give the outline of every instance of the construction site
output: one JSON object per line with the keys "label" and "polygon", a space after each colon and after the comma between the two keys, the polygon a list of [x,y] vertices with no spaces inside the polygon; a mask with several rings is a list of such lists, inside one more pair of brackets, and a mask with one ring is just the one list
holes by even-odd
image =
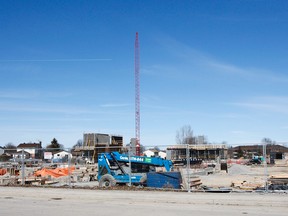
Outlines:
{"label": "construction site", "polygon": [[95,188],[116,188],[131,187],[135,189],[154,189],[201,192],[221,192],[225,193],[239,191],[279,191],[288,192],[288,149],[279,145],[266,145],[266,154],[259,155],[259,149],[263,149],[264,145],[257,145],[248,147],[242,146],[246,155],[236,158],[235,154],[239,153],[239,148],[229,149],[224,145],[179,145],[167,146],[165,157],[161,157],[159,152],[153,151],[154,155],[148,155],[149,150],[142,152],[138,157],[132,149],[135,145],[123,146],[123,136],[104,134],[90,133],[83,135],[85,141],[82,147],[78,147],[71,153],[65,151],[54,153],[53,158],[47,159],[47,152],[41,154],[27,155],[32,149],[32,144],[21,144],[19,149],[13,154],[15,158],[0,163],[0,186],[40,186],[78,188],[76,187]]}
{"label": "construction site", "polygon": [[62,0],[53,1],[44,0],[1,0],[0,5],[1,43],[0,66],[0,216],[83,216],[145,216],[288,216],[288,60],[288,1],[254,0],[215,1],[211,0]]}
{"label": "construction site", "polygon": [[[2,207],[0,211],[2,215],[13,214],[31,215],[31,211],[41,212],[41,215],[62,214],[76,215],[90,213],[97,207],[97,212],[102,215],[110,215],[122,211],[127,215],[134,215],[136,210],[138,215],[147,215],[146,209],[159,214],[174,215],[181,210],[181,215],[188,215],[194,214],[210,215],[213,210],[215,215],[231,214],[240,215],[246,214],[253,215],[277,215],[286,215],[288,196],[288,149],[279,144],[265,145],[240,146],[240,152],[239,147],[229,148],[225,145],[208,144],[200,145],[190,144],[171,145],[162,150],[153,150],[140,151],[140,156],[136,155],[136,144],[134,139],[129,146],[123,146],[123,136],[95,133],[84,133],[83,138],[83,146],[77,147],[72,151],[54,152],[50,158],[46,149],[38,149],[40,144],[25,143],[18,146],[14,153],[10,150],[7,151],[14,156],[12,160],[0,162],[0,186]],[[61,205],[60,209],[48,207],[51,205]],[[165,156],[159,152],[165,151]],[[16,205],[22,208],[12,208]],[[153,151],[153,155],[147,156]],[[143,211],[137,211],[143,207]]]}
{"label": "construction site", "polygon": [[[76,215],[89,214],[96,210],[101,215],[109,215],[121,212],[126,215],[147,215],[148,208],[152,215],[158,214],[174,215],[181,210],[181,215],[199,214],[204,215],[222,215],[230,214],[241,215],[245,214],[254,215],[278,215],[286,215],[288,198],[288,160],[284,158],[275,160],[273,164],[259,163],[253,163],[246,158],[221,160],[218,156],[208,159],[201,157],[195,161],[194,154],[198,149],[191,145],[191,155],[190,160],[184,160],[184,154],[171,160],[163,159],[157,156],[152,157],[131,155],[112,150],[107,149],[99,154],[97,163],[72,157],[66,162],[48,163],[43,160],[36,163],[24,159],[17,162],[2,162],[0,172],[1,207],[0,211],[1,215],[20,214],[25,216],[31,215],[31,211],[46,216],[53,214]],[[181,146],[171,146],[166,149],[179,151]],[[62,208],[51,208],[58,205]],[[203,148],[199,146],[199,152]],[[82,151],[86,151],[85,146]]]}
{"label": "construction site", "polygon": [[18,145],[17,149],[1,149],[0,178],[0,186],[23,187],[81,189],[139,191],[158,191],[220,193],[252,192],[269,193],[288,193],[288,148],[281,145],[263,143],[252,146],[241,146],[229,149],[225,144],[207,144],[204,136],[194,137],[190,136],[184,137],[184,144],[162,146],[162,149],[149,149],[145,151],[141,150],[140,129],[140,58],[138,32],[136,32],[135,45],[135,135],[128,145],[124,145],[123,136],[98,133],[83,133],[83,144],[66,151],[62,149],[56,152],[48,149],[43,149],[41,143],[23,143]]}

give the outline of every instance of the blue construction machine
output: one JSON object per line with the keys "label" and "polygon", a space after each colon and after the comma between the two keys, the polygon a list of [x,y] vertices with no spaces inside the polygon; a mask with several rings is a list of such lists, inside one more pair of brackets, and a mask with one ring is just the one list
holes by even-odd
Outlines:
{"label": "blue construction machine", "polygon": [[98,174],[97,178],[99,182],[99,187],[109,187],[114,186],[117,184],[128,184],[130,183],[136,185],[141,185],[145,186],[147,179],[147,174],[154,172],[155,174],[156,167],[164,167],[167,172],[171,171],[172,167],[172,163],[170,160],[166,160],[159,157],[132,156],[131,155],[129,161],[129,155],[125,154],[121,154],[118,152],[111,152],[109,153],[100,153],[98,156]]}

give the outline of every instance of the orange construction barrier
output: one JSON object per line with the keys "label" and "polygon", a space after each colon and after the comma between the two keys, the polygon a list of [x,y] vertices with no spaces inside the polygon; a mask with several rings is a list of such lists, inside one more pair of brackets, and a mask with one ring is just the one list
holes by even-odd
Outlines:
{"label": "orange construction barrier", "polygon": [[6,169],[0,169],[0,175],[4,175],[8,172],[7,171]]}
{"label": "orange construction barrier", "polygon": [[62,168],[50,169],[44,168],[38,171],[34,172],[34,176],[42,176],[40,177],[48,176],[48,175],[52,176],[56,178],[64,176],[68,176],[70,171],[70,174],[72,174],[72,173],[75,169],[75,167],[70,167],[70,169],[68,168]]}

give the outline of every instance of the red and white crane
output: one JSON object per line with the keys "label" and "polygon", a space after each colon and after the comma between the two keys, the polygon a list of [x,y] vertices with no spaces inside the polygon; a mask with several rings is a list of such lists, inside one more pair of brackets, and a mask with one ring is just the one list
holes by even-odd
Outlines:
{"label": "red and white crane", "polygon": [[136,155],[139,156],[140,156],[140,50],[139,45],[138,32],[136,32],[135,47],[135,129],[136,147]]}

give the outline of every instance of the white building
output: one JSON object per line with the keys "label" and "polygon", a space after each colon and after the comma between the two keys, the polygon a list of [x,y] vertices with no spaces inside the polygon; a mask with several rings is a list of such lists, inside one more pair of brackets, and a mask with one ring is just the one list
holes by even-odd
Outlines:
{"label": "white building", "polygon": [[53,159],[71,159],[72,158],[72,154],[66,151],[61,151],[53,154]]}
{"label": "white building", "polygon": [[4,154],[5,150],[4,152],[4,148],[0,147],[0,155]]}
{"label": "white building", "polygon": [[155,152],[151,150],[147,150],[143,152],[144,155],[148,157],[154,157],[155,156]]}
{"label": "white building", "polygon": [[22,143],[17,146],[17,152],[20,153],[21,153],[23,149],[24,151],[25,152],[29,153],[30,157],[34,159],[42,159],[42,147],[41,142],[38,143]]}
{"label": "white building", "polygon": [[147,150],[143,152],[144,155],[148,157],[160,157],[164,159],[166,158],[166,153],[162,151],[160,151],[153,149],[149,149],[151,150]]}

